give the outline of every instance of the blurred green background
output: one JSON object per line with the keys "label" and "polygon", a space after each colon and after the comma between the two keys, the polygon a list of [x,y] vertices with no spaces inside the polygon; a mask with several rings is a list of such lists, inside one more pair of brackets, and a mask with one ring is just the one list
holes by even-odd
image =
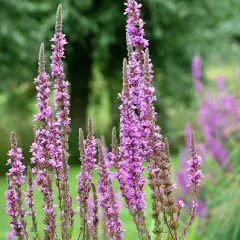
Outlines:
{"label": "blurred green background", "polygon": [[[70,162],[73,168],[71,176],[74,185],[75,174],[78,166],[77,133],[79,127],[86,128],[86,120],[88,116],[92,117],[95,127],[95,132],[98,137],[105,136],[108,145],[112,126],[118,126],[118,104],[117,95],[121,88],[121,71],[122,59],[126,56],[124,2],[120,0],[23,0],[19,1],[11,0],[0,0],[0,7],[0,139],[0,186],[1,190],[0,205],[0,216],[5,222],[4,206],[5,202],[2,194],[6,187],[4,176],[6,169],[6,154],[9,148],[9,133],[15,130],[19,138],[19,142],[24,151],[26,164],[29,162],[29,147],[33,139],[33,115],[36,111],[35,100],[35,91],[33,80],[37,73],[38,50],[41,42],[45,43],[47,55],[47,63],[49,63],[50,47],[49,40],[54,33],[55,13],[58,4],[62,2],[64,11],[64,29],[69,43],[66,47],[65,69],[67,78],[70,82],[72,130],[70,138]],[[163,134],[169,138],[174,158],[177,166],[177,153],[183,144],[183,133],[186,122],[195,120],[197,103],[191,78],[191,60],[194,55],[199,55],[203,56],[204,83],[210,88],[218,75],[226,76],[228,88],[237,95],[240,85],[236,72],[239,63],[240,23],[240,0],[141,0],[147,38],[150,40],[150,52],[155,68],[155,74],[154,83],[158,99],[156,105],[158,116],[158,122],[162,129]],[[233,231],[231,227],[217,238],[211,238],[201,235],[200,239],[240,239],[239,226],[235,233],[236,238],[228,238],[229,231]],[[210,234],[212,232],[201,224],[200,229],[195,227],[196,233]],[[5,239],[6,226],[0,225],[0,239]],[[231,173],[229,178],[238,179],[238,174]],[[193,232],[189,239],[197,239]]]}

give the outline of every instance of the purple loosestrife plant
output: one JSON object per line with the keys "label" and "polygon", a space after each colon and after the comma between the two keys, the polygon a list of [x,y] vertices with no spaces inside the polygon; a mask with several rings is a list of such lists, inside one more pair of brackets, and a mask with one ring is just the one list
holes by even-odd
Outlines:
{"label": "purple loosestrife plant", "polygon": [[141,137],[139,140],[141,144],[142,150],[141,152],[142,156],[142,161],[148,159],[152,152],[152,147],[150,143],[150,139],[153,134],[158,138],[157,141],[161,138],[160,133],[157,137],[156,134],[160,130],[155,124],[155,117],[156,113],[154,108],[153,103],[156,99],[154,95],[155,90],[152,86],[153,72],[153,68],[147,47],[149,46],[148,42],[145,38],[144,23],[140,16],[140,10],[142,6],[141,4],[134,0],[129,0],[126,5],[127,7],[125,13],[127,16],[127,23],[126,27],[127,37],[127,43],[129,50],[128,64],[127,73],[127,79],[129,86],[130,91],[130,95],[135,106],[138,117],[139,123],[139,132],[141,133]]}
{"label": "purple loosestrife plant", "polygon": [[55,79],[54,86],[54,95],[56,114],[56,124],[58,127],[61,136],[63,153],[61,154],[62,164],[63,165],[62,170],[61,182],[62,196],[62,210],[62,238],[69,237],[71,236],[73,225],[73,219],[74,213],[72,207],[72,198],[69,191],[68,176],[69,169],[68,162],[68,135],[70,131],[70,122],[69,111],[70,101],[69,103],[70,96],[68,90],[69,82],[65,80],[64,68],[62,60],[64,57],[64,47],[67,43],[65,36],[62,32],[62,5],[59,5],[57,12],[56,20],[55,33],[51,41],[53,43],[51,47],[53,51],[51,57],[51,76]]}
{"label": "purple loosestrife plant", "polygon": [[87,222],[88,200],[91,187],[92,177],[92,171],[95,167],[96,159],[95,160],[96,148],[96,144],[97,146],[96,140],[93,134],[93,131],[92,122],[90,118],[88,121],[88,135],[86,140],[84,140],[84,137],[82,129],[79,130],[79,147],[80,155],[81,169],[78,175],[77,176],[77,193],[78,191],[77,201],[79,202],[80,208],[80,212],[82,221],[81,226],[80,233],[83,237],[88,235]]}
{"label": "purple loosestrife plant", "polygon": [[188,174],[188,182],[187,186],[191,188],[192,185],[193,189],[192,208],[190,213],[190,217],[187,226],[186,226],[182,235],[181,238],[185,238],[188,228],[191,226],[196,215],[196,210],[198,205],[197,198],[199,191],[200,184],[204,176],[201,169],[200,168],[203,161],[202,160],[201,156],[197,155],[196,150],[194,133],[192,131],[191,133],[191,146],[190,144],[191,159],[187,161],[188,166],[187,170]]}
{"label": "purple loosestrife plant", "polygon": [[[158,240],[165,236],[169,239],[176,240],[184,239],[188,230],[196,214],[197,198],[200,183],[203,175],[200,169],[201,158],[196,155],[195,145],[192,133],[191,150],[191,158],[187,163],[188,180],[189,186],[193,186],[193,197],[190,218],[182,234],[179,234],[179,219],[185,203],[181,200],[177,201],[174,196],[174,188],[176,188],[171,179],[171,159],[167,140],[163,141],[160,131],[160,127],[156,124],[156,115],[154,104],[156,99],[152,85],[153,75],[153,66],[149,55],[148,42],[145,38],[144,23],[140,16],[141,5],[135,0],[127,0],[126,7],[127,23],[126,27],[128,58],[123,61],[123,88],[119,96],[121,101],[120,110],[120,139],[119,144],[115,127],[112,133],[112,150],[110,154],[106,146],[102,146],[100,140],[98,146],[98,165],[95,158],[97,150],[97,140],[93,134],[92,121],[88,120],[88,135],[85,141],[81,128],[79,132],[79,145],[81,168],[77,178],[77,200],[81,219],[77,240],[98,239],[99,205],[103,210],[103,222],[111,239],[116,240],[123,240],[123,232],[122,223],[119,217],[120,213],[119,203],[113,189],[112,178],[117,178],[123,198],[136,226],[139,238],[143,240],[151,240],[150,231],[147,227],[145,217],[145,198],[144,185],[146,181],[143,175],[144,170],[147,171],[153,199],[152,212],[154,223],[153,233]],[[44,240],[68,240],[75,239],[73,234],[74,214],[69,187],[68,144],[68,136],[71,131],[70,127],[68,82],[65,78],[63,63],[64,53],[64,47],[67,43],[62,30],[62,6],[60,5],[57,11],[56,25],[54,37],[52,38],[51,75],[53,79],[54,99],[54,109],[50,103],[51,84],[50,78],[45,69],[44,44],[40,46],[39,63],[39,73],[35,80],[38,112],[33,120],[38,121],[38,126],[34,128],[34,141],[30,150],[32,154],[31,163],[33,167],[28,170],[28,188],[25,199],[28,212],[23,208],[21,187],[24,183],[22,156],[22,151],[17,145],[15,134],[11,134],[11,148],[8,163],[11,168],[7,174],[8,182],[8,189],[5,195],[7,199],[7,213],[11,218],[11,225],[15,236],[22,240],[28,239],[25,217],[26,213],[31,215],[34,240],[41,240],[37,224],[37,214],[34,208],[34,188],[38,186],[43,198],[44,226]],[[60,225],[57,224],[57,209],[54,200],[53,187],[54,175],[58,192],[60,216]],[[98,172],[98,186],[95,186],[92,175],[94,170]],[[200,73],[194,73],[196,79],[200,79]],[[57,226],[60,226],[61,236],[58,236]],[[90,195],[91,189],[93,197],[92,206]],[[55,173],[52,177],[51,170]]]}
{"label": "purple loosestrife plant", "polygon": [[[187,197],[190,192],[191,194],[191,189],[187,186],[188,184],[188,177],[186,174],[188,166],[186,159],[190,159],[191,157],[189,149],[191,148],[191,136],[192,128],[190,123],[187,123],[185,127],[185,135],[184,133],[185,144],[186,148],[182,149],[180,152],[179,156],[180,162],[180,166],[176,173],[177,181],[179,188],[179,197],[184,199],[188,208],[190,205],[186,197]],[[199,217],[206,217],[206,216],[208,212],[207,206],[204,200],[203,199],[199,199],[199,203],[197,207],[196,208],[196,212]],[[205,158],[206,154],[206,149],[204,144],[199,142],[196,146],[196,150],[197,154],[203,157],[203,159]]]}
{"label": "purple loosestrife plant", "polygon": [[226,90],[223,77],[218,77],[217,82],[217,91],[209,91],[205,94],[203,85],[201,81],[201,60],[199,56],[194,56],[192,63],[193,68],[192,73],[195,89],[198,94],[199,100],[198,123],[199,126],[202,130],[204,141],[208,150],[210,154],[217,163],[226,171],[231,170],[231,165],[229,161],[228,151],[225,145],[229,135],[233,135],[239,127],[239,110],[237,102],[235,97]]}
{"label": "purple loosestrife plant", "polygon": [[5,196],[7,200],[6,209],[7,214],[11,217],[10,223],[13,230],[13,235],[23,240],[28,240],[28,235],[26,225],[25,216],[26,214],[23,208],[23,194],[22,187],[24,183],[25,179],[23,174],[25,169],[25,167],[22,162],[23,160],[22,149],[18,147],[18,143],[17,141],[16,134],[13,132],[10,139],[11,141],[11,148],[8,154],[9,158],[6,164],[10,166],[10,168],[7,173],[8,186],[8,190],[6,191]]}
{"label": "purple loosestrife plant", "polygon": [[[39,186],[40,190],[43,195],[43,210],[45,215],[44,218],[44,229],[45,235],[44,239],[54,239],[56,236],[56,215],[55,211],[56,207],[53,200],[53,192],[51,178],[50,173],[48,168],[54,166],[54,163],[52,159],[50,154],[52,147],[52,145],[50,141],[52,137],[51,134],[52,134],[50,126],[52,125],[51,118],[52,113],[49,100],[50,88],[50,84],[49,77],[45,71],[44,45],[41,44],[39,55],[39,74],[35,80],[36,87],[37,91],[37,105],[39,109],[39,113],[35,115],[35,120],[40,121],[41,125],[34,130],[35,135],[33,143],[30,150],[32,154],[31,162],[35,165],[33,172],[37,175],[35,180],[37,185]],[[44,110],[49,109],[46,111]]]}
{"label": "purple loosestrife plant", "polygon": [[143,176],[142,177],[143,170],[140,141],[141,135],[138,128],[139,124],[138,117],[135,112],[135,107],[130,95],[130,89],[127,76],[127,62],[128,61],[124,60],[123,67],[123,89],[121,94],[119,94],[122,103],[119,108],[120,110],[120,147],[118,169],[118,179],[120,186],[121,191],[130,212],[137,226],[140,238],[144,238],[149,239],[150,237],[145,225],[144,206],[144,194],[143,187],[145,182]]}
{"label": "purple loosestrife plant", "polygon": [[111,177],[109,169],[109,165],[105,158],[104,159],[103,147],[100,141],[99,141],[98,145],[99,157],[99,188],[100,202],[100,206],[103,208],[104,214],[106,218],[106,222],[109,236],[114,240],[119,240],[123,239],[123,233],[122,226],[121,222],[119,218],[119,205],[116,200],[113,190],[112,186]]}

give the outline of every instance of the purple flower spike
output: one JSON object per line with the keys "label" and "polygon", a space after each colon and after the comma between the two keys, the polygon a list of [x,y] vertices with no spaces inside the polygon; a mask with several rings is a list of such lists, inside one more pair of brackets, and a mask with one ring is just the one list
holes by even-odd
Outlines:
{"label": "purple flower spike", "polygon": [[202,171],[200,168],[201,165],[203,161],[202,162],[202,157],[198,156],[196,153],[195,141],[194,134],[195,133],[191,132],[191,156],[192,158],[187,162],[188,166],[187,171],[189,175],[188,179],[189,179],[188,187],[189,186],[194,185],[194,192],[195,190],[197,194],[198,192],[198,187],[200,184],[203,177]]}
{"label": "purple flower spike", "polygon": [[88,135],[86,141],[84,139],[83,132],[81,128],[79,131],[79,147],[80,153],[81,169],[78,175],[77,176],[77,193],[78,191],[77,201],[79,202],[82,221],[83,236],[86,236],[87,233],[85,232],[87,223],[87,218],[88,218],[87,214],[88,208],[88,202],[92,179],[92,171],[95,167],[95,163],[96,161],[95,157],[96,153],[96,140],[93,134],[93,129],[91,119],[89,119],[88,122]]}
{"label": "purple flower spike", "polygon": [[128,19],[127,21],[126,30],[128,37],[129,42],[133,47],[140,48],[144,48],[148,46],[148,42],[144,37],[145,33],[144,32],[144,23],[142,19],[140,17],[140,10],[142,6],[141,4],[137,3],[137,1],[133,0],[128,0],[128,2],[124,4],[128,7],[125,10],[125,15],[127,15]]}
{"label": "purple flower spike", "polygon": [[144,238],[149,239],[149,234],[146,228],[145,221],[144,207],[145,205],[145,196],[143,188],[145,181],[143,177],[143,160],[144,162],[142,151],[143,143],[142,141],[141,126],[138,115],[136,113],[136,105],[134,104],[134,100],[131,96],[130,92],[131,92],[130,84],[128,80],[127,69],[127,60],[125,59],[123,63],[123,89],[121,94],[119,94],[122,103],[119,108],[120,112],[120,144],[118,168],[118,179],[120,186],[121,191],[126,203],[129,210],[132,215],[137,226],[138,232],[140,237]]}
{"label": "purple flower spike", "polygon": [[144,194],[143,190],[144,180],[142,176],[143,168],[142,164],[141,151],[141,143],[139,140],[141,136],[138,127],[139,123],[137,115],[135,113],[135,107],[133,102],[130,97],[129,90],[126,73],[127,63],[125,59],[123,69],[123,81],[124,83],[123,90],[120,96],[122,103],[120,107],[120,140],[121,138],[120,147],[120,151],[119,174],[119,178],[120,184],[123,189],[123,194],[131,212],[136,213],[143,212],[144,206]]}
{"label": "purple flower spike", "polygon": [[[58,152],[59,148],[55,148],[58,138],[57,132],[54,131],[54,122],[52,119],[52,114],[49,97],[50,90],[49,89],[50,86],[49,77],[45,71],[45,65],[44,46],[42,43],[40,47],[39,58],[39,74],[35,81],[37,92],[37,97],[39,112],[36,116],[34,121],[39,120],[41,125],[33,131],[35,136],[30,150],[32,154],[31,163],[35,165],[32,172],[36,173],[35,183],[38,185],[43,196],[43,210],[45,215],[44,218],[45,227],[44,228],[45,235],[45,239],[54,239],[55,237],[56,222],[55,219],[55,207],[53,200],[53,194],[51,178],[48,168],[51,167],[55,167],[57,163],[56,159],[53,155],[53,152]],[[32,197],[32,184],[30,180],[30,183],[27,196],[27,203],[32,211],[33,206]],[[45,107],[49,109],[45,115]],[[34,211],[32,216],[34,218],[36,217]]]}
{"label": "purple flower spike", "polygon": [[25,216],[26,214],[23,208],[22,196],[23,194],[22,187],[24,183],[24,178],[23,174],[25,167],[22,162],[23,158],[22,149],[18,147],[17,139],[14,131],[11,135],[11,148],[8,154],[9,158],[10,157],[6,164],[10,166],[10,168],[7,173],[8,185],[8,190],[4,193],[7,200],[6,207],[6,213],[10,216],[11,220],[11,225],[13,229],[13,234],[23,240],[28,240],[28,233],[27,235]]}
{"label": "purple flower spike", "polygon": [[52,51],[51,60],[51,75],[54,79],[54,99],[56,114],[56,121],[55,123],[60,133],[61,141],[61,147],[63,151],[61,158],[62,162],[61,186],[62,192],[62,204],[66,208],[63,210],[62,208],[62,239],[68,238],[73,226],[73,220],[74,212],[72,208],[72,198],[70,194],[69,187],[69,181],[68,177],[69,173],[68,157],[69,159],[68,148],[68,135],[71,130],[70,127],[70,116],[69,118],[70,110],[70,96],[68,90],[69,82],[65,78],[63,60],[65,52],[64,47],[67,43],[65,36],[62,31],[62,5],[60,4],[57,10],[55,32],[54,36],[51,40],[52,44],[51,47]]}
{"label": "purple flower spike", "polygon": [[[77,198],[78,201],[82,207],[86,206],[89,195],[89,192],[91,187],[92,175],[91,171],[95,168],[95,164],[96,160],[95,158],[96,150],[96,140],[94,136],[93,137],[93,132],[91,120],[89,118],[88,125],[88,136],[85,142],[84,139],[83,133],[81,129],[79,131],[79,148],[81,155],[80,159],[82,166],[81,165],[81,170],[77,177],[78,183],[77,189],[79,194]],[[85,215],[86,213],[82,212],[81,213]]]}
{"label": "purple flower spike", "polygon": [[[44,46],[45,45],[41,44],[39,54],[39,73],[35,81],[37,93],[37,104],[39,111],[35,116],[35,121],[41,121],[41,126],[35,129],[34,134],[35,138],[30,150],[32,154],[31,162],[39,166],[43,166],[48,167],[46,166],[59,167],[61,164],[59,158],[62,154],[62,150],[59,144],[59,134],[52,119],[52,111],[49,98],[50,96],[50,84],[49,77],[45,71],[45,65]],[[48,153],[48,160],[46,157],[46,152]]]}
{"label": "purple flower spike", "polygon": [[63,134],[70,132],[70,126],[69,109],[70,103],[69,101],[70,97],[68,91],[69,82],[65,80],[64,68],[62,60],[64,57],[64,47],[67,43],[65,36],[62,32],[62,5],[59,5],[57,13],[56,26],[56,31],[54,36],[51,40],[53,43],[51,47],[53,51],[51,57],[51,74],[55,79],[54,89],[55,101],[55,107],[57,111],[57,124],[62,127]]}
{"label": "purple flower spike", "polygon": [[100,175],[99,182],[100,206],[103,208],[106,218],[106,222],[108,229],[108,233],[110,237],[114,240],[119,240],[123,239],[123,235],[122,224],[119,218],[119,205],[118,205],[114,195],[109,168],[108,161],[107,163],[105,157],[104,159],[103,147],[100,141],[99,142],[98,146],[99,154],[99,177]]}
{"label": "purple flower spike", "polygon": [[45,122],[50,118],[52,114],[52,110],[49,101],[50,89],[50,85],[49,76],[45,71],[45,67],[44,50],[44,46],[42,43],[40,47],[39,58],[39,74],[35,79],[34,81],[36,85],[37,95],[37,104],[39,111],[40,112],[35,115],[35,120],[37,120]]}
{"label": "purple flower spike", "polygon": [[191,226],[196,215],[197,208],[198,204],[197,199],[197,195],[198,195],[201,182],[204,176],[201,169],[202,159],[201,157],[197,155],[196,150],[195,139],[193,131],[191,133],[191,146],[190,150],[191,154],[191,159],[187,161],[188,169],[187,167],[188,177],[188,182],[187,186],[189,187],[192,186],[193,188],[192,207],[190,213],[190,217],[187,225],[184,229],[183,233],[181,237],[182,238],[184,239],[189,228]]}

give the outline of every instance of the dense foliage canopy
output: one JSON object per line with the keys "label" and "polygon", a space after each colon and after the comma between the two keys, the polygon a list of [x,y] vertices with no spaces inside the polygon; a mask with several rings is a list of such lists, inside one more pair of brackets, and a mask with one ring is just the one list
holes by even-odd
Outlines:
{"label": "dense foliage canopy", "polygon": [[[102,120],[108,123],[106,130],[117,123],[117,114],[116,107],[118,103],[115,95],[120,91],[121,67],[122,59],[126,54],[124,25],[125,17],[122,13],[124,8],[123,1],[104,0],[100,1],[92,0],[46,0],[42,1],[32,0],[17,1],[11,0],[2,0],[0,12],[0,63],[1,69],[0,74],[1,82],[0,87],[1,95],[6,99],[7,109],[11,108],[20,109],[25,117],[32,108],[32,100],[35,93],[31,83],[36,75],[36,56],[40,42],[45,41],[50,38],[50,32],[53,28],[54,10],[59,3],[63,4],[65,10],[64,15],[64,31],[67,35],[69,44],[66,50],[66,62],[67,76],[71,84],[71,116],[73,120],[72,126],[77,128],[84,125],[86,121],[86,112],[90,105],[106,108],[106,104],[102,107],[102,103],[110,102],[109,112],[110,120]],[[238,23],[239,18],[237,10],[240,6],[239,0],[224,0],[217,3],[213,0],[205,0],[201,1],[195,0],[141,0],[145,7],[143,12],[146,23],[146,33],[151,42],[150,54],[156,67],[155,78],[155,85],[159,99],[157,103],[157,108],[160,115],[159,120],[165,131],[169,130],[174,123],[167,121],[169,114],[172,110],[177,111],[177,105],[189,104],[191,98],[190,63],[193,55],[198,54],[204,55],[212,46],[235,37],[239,29]],[[94,83],[98,77],[96,73],[101,75],[103,85],[99,86]],[[106,95],[109,100],[103,100]],[[102,90],[104,85],[105,95]]]}

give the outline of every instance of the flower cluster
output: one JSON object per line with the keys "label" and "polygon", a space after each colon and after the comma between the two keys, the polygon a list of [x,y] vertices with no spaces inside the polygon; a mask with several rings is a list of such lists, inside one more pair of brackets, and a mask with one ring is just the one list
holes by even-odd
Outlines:
{"label": "flower cluster", "polygon": [[[87,230],[88,221],[88,204],[89,196],[92,184],[92,172],[95,167],[96,161],[95,157],[96,153],[96,144],[97,146],[96,140],[93,134],[93,129],[91,119],[89,119],[88,122],[88,135],[86,140],[84,140],[84,137],[82,129],[79,130],[79,148],[80,154],[81,170],[77,176],[77,191],[78,193],[77,200],[80,206],[80,212],[82,220],[81,226],[83,230],[83,237],[87,236],[86,230]],[[92,228],[97,229],[95,228],[94,223]],[[94,190],[93,188],[93,192],[94,194]],[[97,216],[95,216],[96,220]]]}
{"label": "flower cluster", "polygon": [[224,77],[218,77],[216,82],[217,88],[217,92],[209,91],[206,93],[202,90],[205,90],[201,81],[201,60],[199,56],[194,56],[192,64],[192,72],[194,83],[194,85],[200,101],[199,105],[198,118],[198,124],[202,131],[203,136],[206,147],[213,158],[225,171],[231,170],[231,166],[229,162],[229,155],[225,143],[229,135],[234,135],[236,131],[236,128],[239,128],[239,110],[236,98],[226,90]]}
{"label": "flower cluster", "polygon": [[144,23],[142,19],[140,17],[140,8],[143,6],[134,0],[128,0],[128,1],[125,5],[127,6],[125,10],[125,14],[128,16],[126,28],[126,32],[128,33],[129,42],[133,47],[138,48],[144,48],[148,46],[148,42],[144,37],[145,33],[144,32]]}
{"label": "flower cluster", "polygon": [[62,32],[62,5],[59,5],[57,12],[55,30],[55,34],[51,40],[52,44],[51,47],[52,51],[51,60],[51,76],[55,79],[54,86],[54,100],[56,113],[56,117],[55,124],[59,132],[61,140],[60,147],[62,148],[63,152],[60,157],[62,164],[61,178],[60,185],[62,197],[61,201],[62,201],[61,205],[65,206],[66,210],[62,210],[62,238],[65,238],[70,233],[73,226],[73,217],[74,213],[72,207],[72,198],[69,191],[68,174],[69,169],[68,162],[68,134],[70,131],[70,119],[69,115],[70,97],[68,90],[69,82],[65,79],[64,68],[62,60],[64,57],[65,51],[64,47],[67,43],[65,36]]}
{"label": "flower cluster", "polygon": [[51,57],[51,74],[55,79],[54,91],[55,99],[55,107],[57,110],[57,123],[63,130],[63,134],[70,132],[70,128],[69,107],[70,103],[69,101],[70,97],[68,91],[69,82],[65,80],[64,68],[62,60],[64,57],[64,47],[67,43],[65,36],[62,32],[62,6],[60,5],[58,9],[57,14],[55,34],[51,41],[53,43],[51,47],[53,51]]}
{"label": "flower cluster", "polygon": [[189,181],[188,186],[195,185],[196,187],[197,188],[200,184],[203,177],[202,171],[200,168],[201,165],[203,161],[202,162],[202,157],[201,157],[196,154],[196,150],[194,136],[192,131],[191,133],[191,159],[187,161],[188,168],[187,171],[189,175]]}
{"label": "flower cluster", "polygon": [[81,154],[80,161],[82,165],[81,170],[77,177],[78,184],[77,187],[78,195],[77,200],[79,203],[81,207],[81,213],[86,216],[87,211],[86,206],[89,195],[89,192],[91,188],[92,176],[92,171],[95,167],[95,163],[96,161],[95,157],[96,151],[96,140],[94,136],[93,135],[93,130],[91,121],[89,118],[88,125],[88,135],[86,141],[84,139],[83,133],[81,129],[80,128],[79,135],[79,149]]}
{"label": "flower cluster", "polygon": [[[143,211],[144,207],[144,195],[143,190],[144,180],[142,176],[143,169],[142,164],[140,139],[141,135],[139,131],[138,124],[138,118],[134,110],[135,110],[134,104],[129,95],[129,87],[125,84],[126,85],[120,97],[122,104],[119,109],[120,109],[120,140],[121,138],[120,147],[120,159],[118,167],[119,179],[120,184],[124,190],[124,196],[126,201],[129,206],[131,212],[135,213]],[[126,60],[123,67],[123,72],[124,83],[126,80]]]}
{"label": "flower cluster", "polygon": [[11,225],[13,229],[13,234],[21,239],[25,240],[29,238],[28,237],[26,226],[26,222],[24,218],[26,213],[23,208],[23,202],[22,195],[23,197],[23,192],[21,188],[24,183],[24,178],[23,174],[25,169],[25,167],[22,162],[23,158],[22,149],[18,147],[17,139],[15,133],[11,133],[11,149],[8,154],[9,158],[10,157],[7,163],[10,167],[10,168],[7,174],[8,184],[8,189],[5,194],[7,200],[6,209],[7,214],[11,217]]}
{"label": "flower cluster", "polygon": [[99,154],[99,186],[100,202],[100,206],[104,209],[104,213],[106,216],[106,222],[108,229],[108,233],[110,237],[114,240],[119,240],[123,239],[123,233],[122,226],[121,222],[119,218],[119,207],[115,198],[115,197],[112,186],[108,164],[104,158],[103,147],[100,141],[99,142],[98,146]]}
{"label": "flower cluster", "polygon": [[[191,154],[189,150],[191,149],[191,136],[192,128],[190,123],[187,123],[185,127],[185,136],[184,134],[185,144],[186,148],[182,149],[180,152],[179,156],[180,162],[180,166],[176,173],[177,181],[178,184],[180,189],[179,193],[179,197],[184,199],[187,206],[187,207],[191,207],[191,205],[188,201],[186,195],[187,197],[187,194],[191,193],[191,188],[187,185],[189,185],[189,179],[186,173],[188,168],[188,164],[186,160],[191,158]],[[208,212],[208,209],[206,203],[204,199],[199,199],[198,201],[198,205],[196,208],[196,212],[198,216],[203,218],[207,216]],[[204,144],[202,143],[197,143],[196,146],[196,150],[197,154],[203,158],[204,161],[206,154],[206,149]]]}

